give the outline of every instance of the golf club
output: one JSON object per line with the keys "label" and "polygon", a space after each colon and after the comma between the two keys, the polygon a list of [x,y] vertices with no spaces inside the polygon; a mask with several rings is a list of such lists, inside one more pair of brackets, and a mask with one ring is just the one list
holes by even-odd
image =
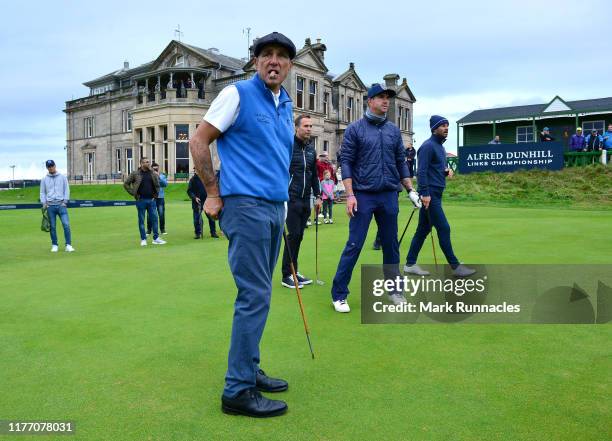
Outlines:
{"label": "golf club", "polygon": [[399,242],[398,246],[401,246],[402,241],[407,230],[409,226],[417,207],[414,207],[407,223],[399,240]]}
{"label": "golf club", "polygon": [[285,244],[285,246],[289,256],[290,266],[300,309],[301,314],[308,343],[312,358],[313,360],[315,357],[310,338],[310,333],[305,314],[302,300],[301,296],[301,292],[298,283],[297,274],[294,263],[293,258],[288,242],[287,237],[286,229],[284,226],[283,231],[283,237]]}
{"label": "golf club", "polygon": [[428,208],[427,206],[426,211],[430,227],[430,234],[431,238],[432,248],[436,269],[437,271],[438,265],[435,249],[433,233],[433,228],[434,230],[431,220],[430,213],[428,210],[429,206]]}
{"label": "golf club", "polygon": [[319,223],[318,218],[319,210],[318,206],[315,206],[315,274],[316,284],[319,285],[324,285],[324,281],[320,280],[319,277],[318,254],[318,225]]}

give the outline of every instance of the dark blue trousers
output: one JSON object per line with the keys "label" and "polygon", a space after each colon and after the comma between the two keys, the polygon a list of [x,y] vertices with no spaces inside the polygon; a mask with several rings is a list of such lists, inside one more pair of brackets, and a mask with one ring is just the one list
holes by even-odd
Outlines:
{"label": "dark blue trousers", "polygon": [[229,241],[228,254],[229,265],[238,291],[235,303],[232,330],[224,395],[228,397],[236,397],[242,390],[255,386],[256,374],[260,360],[259,345],[266,322],[270,305],[272,286],[272,275],[276,264],[280,249],[284,224],[284,204],[280,202],[272,202],[248,196],[232,196],[223,199],[224,207],[221,214],[220,225]]}
{"label": "dark blue trousers", "polygon": [[[430,191],[431,201],[428,210],[422,207],[419,214],[419,222],[408,252],[406,264],[411,265],[416,264],[419,253],[431,229],[432,225],[436,228],[439,244],[448,262],[453,268],[457,266],[459,262],[453,251],[450,236],[450,227],[442,207],[442,200],[443,188],[430,187]],[[431,220],[431,226],[429,222],[429,217]]]}
{"label": "dark blue trousers", "polygon": [[397,237],[397,218],[399,210],[398,201],[398,194],[396,190],[378,193],[354,192],[357,200],[357,211],[349,223],[349,237],[340,259],[332,287],[332,297],[334,301],[345,299],[349,293],[348,287],[354,269],[367,236],[368,230],[373,214],[380,233],[383,252],[383,264],[388,265],[397,265],[399,261],[399,249]]}

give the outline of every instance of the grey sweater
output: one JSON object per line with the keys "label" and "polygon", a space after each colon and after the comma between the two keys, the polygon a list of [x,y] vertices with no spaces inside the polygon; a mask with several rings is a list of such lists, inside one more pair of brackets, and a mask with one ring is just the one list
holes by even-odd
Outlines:
{"label": "grey sweater", "polygon": [[59,205],[63,203],[68,203],[70,197],[70,193],[68,181],[65,176],[59,173],[52,174],[48,174],[42,179],[40,187],[40,200],[43,205]]}

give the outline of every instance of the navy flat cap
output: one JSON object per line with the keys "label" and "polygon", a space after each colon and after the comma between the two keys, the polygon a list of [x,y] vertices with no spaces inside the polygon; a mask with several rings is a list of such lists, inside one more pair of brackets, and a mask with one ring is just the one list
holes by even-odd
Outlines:
{"label": "navy flat cap", "polygon": [[277,32],[273,32],[256,40],[254,44],[254,55],[258,57],[262,50],[266,45],[275,44],[285,47],[289,51],[289,55],[290,59],[294,58],[296,54],[296,48],[293,42],[289,38],[282,34]]}

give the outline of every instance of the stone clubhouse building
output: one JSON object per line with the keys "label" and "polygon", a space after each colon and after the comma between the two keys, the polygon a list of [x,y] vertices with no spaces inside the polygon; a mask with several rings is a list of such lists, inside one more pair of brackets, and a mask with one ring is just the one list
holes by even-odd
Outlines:
{"label": "stone clubhouse building", "polygon": [[[84,83],[90,90],[89,96],[66,102],[67,152],[68,174],[71,180],[119,179],[137,168],[140,158],[145,156],[160,164],[160,169],[175,179],[186,178],[193,167],[188,145],[189,140],[216,96],[227,85],[249,78],[255,74],[253,60],[235,58],[221,54],[216,48],[203,49],[173,39],[155,60],[132,69],[126,61],[121,69]],[[294,115],[307,114],[313,118],[313,143],[318,153],[326,151],[334,161],[348,123],[362,117],[367,104],[366,97],[368,87],[357,74],[354,63],[349,63],[348,70],[339,75],[331,74],[325,64],[326,46],[318,38],[314,44],[308,37],[293,61],[294,65],[283,85],[291,96],[294,106]],[[398,95],[391,100],[388,116],[400,129],[406,146],[411,145],[413,138],[413,105],[416,100],[405,79],[400,82],[398,74],[387,74],[382,78],[386,86],[396,91]],[[219,161],[213,145],[215,165]]]}

